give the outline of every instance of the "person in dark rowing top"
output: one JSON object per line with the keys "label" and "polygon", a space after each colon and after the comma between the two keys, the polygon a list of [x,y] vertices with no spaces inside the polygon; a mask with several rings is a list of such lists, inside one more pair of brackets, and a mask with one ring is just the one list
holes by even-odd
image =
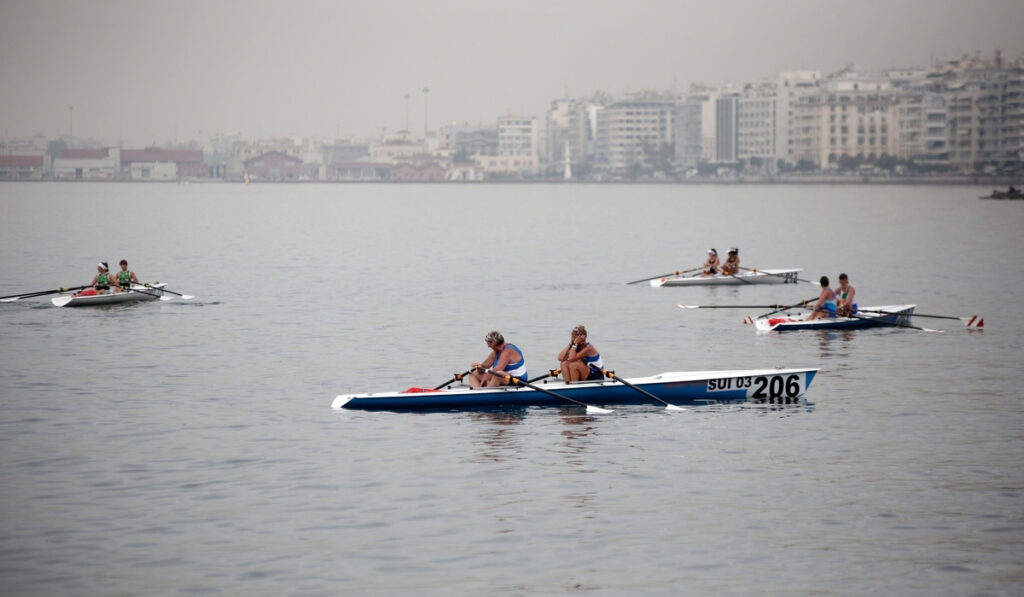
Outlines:
{"label": "person in dark rowing top", "polygon": [[731,276],[737,274],[739,271],[739,265],[740,261],[738,253],[738,248],[734,247],[728,251],[728,257],[721,267],[721,271],[722,275],[727,275]]}
{"label": "person in dark rowing top", "polygon": [[132,284],[139,284],[139,280],[134,272],[128,269],[128,262],[124,259],[122,259],[119,264],[121,269],[117,274],[116,283],[120,290],[126,291],[130,289]]}
{"label": "person in dark rowing top", "polygon": [[828,277],[823,275],[820,279],[821,293],[817,302],[811,307],[812,311],[807,320],[813,320],[827,317],[836,318],[836,294],[830,287],[830,282]]}
{"label": "person in dark rowing top", "polygon": [[835,291],[836,297],[836,305],[837,315],[843,317],[849,317],[856,314],[858,310],[858,306],[855,298],[856,292],[853,286],[849,284],[847,273],[842,273],[838,276],[840,288]]}
{"label": "person in dark rowing top", "polygon": [[603,361],[595,346],[587,341],[587,329],[582,325],[577,325],[572,329],[569,344],[559,352],[557,359],[560,363],[561,373],[564,381],[571,382],[603,379],[604,375],[602,371],[604,367]]}
{"label": "person in dark rowing top", "polygon": [[97,274],[90,283],[96,294],[104,294],[110,291],[112,286],[117,288],[117,282],[110,276],[107,262],[99,262],[97,265]]}
{"label": "person in dark rowing top", "polygon": [[523,354],[519,348],[512,344],[507,344],[502,334],[496,331],[490,331],[485,337],[485,341],[492,352],[480,363],[472,363],[469,383],[472,388],[507,385],[512,381],[500,375],[493,375],[487,372],[488,369],[524,380],[528,381],[528,375]]}
{"label": "person in dark rowing top", "polygon": [[711,248],[707,250],[708,257],[703,266],[702,276],[709,276],[717,274],[719,270],[719,258],[716,249]]}

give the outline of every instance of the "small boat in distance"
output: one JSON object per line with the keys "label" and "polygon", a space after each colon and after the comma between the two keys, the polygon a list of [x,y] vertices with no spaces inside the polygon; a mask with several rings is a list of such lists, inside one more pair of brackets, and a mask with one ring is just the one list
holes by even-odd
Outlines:
{"label": "small boat in distance", "polygon": [[747,401],[779,403],[799,402],[818,372],[817,368],[733,370],[684,372],[666,372],[654,376],[628,379],[625,383],[611,379],[568,383],[561,381],[529,383],[534,387],[512,386],[473,388],[463,385],[439,390],[416,388],[395,392],[337,395],[330,405],[334,409],[347,409],[385,411],[426,411],[503,408],[538,406],[592,405],[597,406],[624,405],[663,405],[659,400],[675,405],[701,405]]}
{"label": "small boat in distance", "polygon": [[911,304],[863,307],[852,317],[823,318],[808,320],[810,313],[796,314],[781,313],[776,316],[753,319],[756,329],[759,333],[801,330],[840,330],[879,327],[909,327],[909,321],[917,305]]}
{"label": "small boat in distance", "polygon": [[706,276],[699,274],[687,276],[670,276],[650,280],[651,287],[672,286],[738,285],[757,284],[764,284],[799,283],[798,275],[803,270],[799,268],[781,269],[745,270],[733,275],[727,275],[717,274]]}
{"label": "small boat in distance", "polygon": [[989,196],[981,196],[980,199],[1024,199],[1024,192],[1017,188],[1011,185],[1009,186],[1007,191],[1000,191],[995,188]]}
{"label": "small boat in distance", "polygon": [[77,307],[107,305],[155,300],[160,299],[164,294],[165,283],[155,283],[143,285],[133,284],[129,290],[102,294],[97,294],[89,288],[76,294],[59,296],[51,299],[52,304],[57,307]]}

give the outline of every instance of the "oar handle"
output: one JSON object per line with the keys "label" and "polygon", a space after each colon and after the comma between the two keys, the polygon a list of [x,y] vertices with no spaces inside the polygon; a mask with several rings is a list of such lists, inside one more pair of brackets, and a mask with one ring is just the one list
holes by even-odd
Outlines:
{"label": "oar handle", "polygon": [[451,379],[441,384],[434,388],[434,390],[439,390],[457,381],[460,381],[467,375],[472,371],[468,370],[462,373],[455,373]]}
{"label": "oar handle", "polygon": [[541,387],[504,372],[499,372],[492,369],[484,369],[489,374],[504,379],[508,384],[521,385],[549,395],[584,407],[591,411],[605,413],[609,413],[613,411],[604,409],[587,404],[574,399]]}
{"label": "oar handle", "polygon": [[702,269],[702,267],[697,267],[673,272],[638,280],[627,282],[626,285],[636,284],[653,280],[672,276],[676,276],[698,270]]}
{"label": "oar handle", "polygon": [[82,285],[84,286],[75,287],[59,288],[51,290],[31,292],[11,295],[0,297],[0,300],[8,299],[29,298],[70,291],[79,290],[90,287],[92,285]]}

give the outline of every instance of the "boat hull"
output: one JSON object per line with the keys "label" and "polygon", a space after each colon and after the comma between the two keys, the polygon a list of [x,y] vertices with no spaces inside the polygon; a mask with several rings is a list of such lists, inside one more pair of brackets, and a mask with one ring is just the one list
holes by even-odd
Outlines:
{"label": "boat hull", "polygon": [[547,392],[523,386],[473,389],[463,386],[435,391],[412,389],[405,391],[336,396],[331,406],[336,409],[403,411],[450,410],[580,405],[572,401],[596,406],[631,405],[665,405],[640,392],[637,387],[675,406],[751,401],[781,403],[796,402],[802,397],[818,372],[816,368],[799,369],[769,369],[663,373],[652,377],[627,379],[635,388],[614,380],[568,383],[559,381],[531,384]]}
{"label": "boat hull", "polygon": [[826,330],[859,329],[877,327],[899,327],[908,325],[916,305],[911,304],[863,307],[856,317],[821,318],[809,321],[805,319],[809,314],[794,315],[780,314],[776,317],[762,318],[754,320],[755,327],[758,332],[776,332],[819,329]]}
{"label": "boat hull", "polygon": [[797,283],[801,268],[785,269],[746,270],[732,276],[717,274],[709,276],[698,275],[694,276],[672,276],[655,279],[650,281],[650,285],[655,287],[666,286],[699,286],[722,285],[771,284]]}
{"label": "boat hull", "polygon": [[138,285],[132,285],[132,290],[87,296],[67,295],[51,298],[53,305],[59,307],[77,307],[111,305],[156,300],[164,294],[163,289],[166,283],[157,283],[148,286]]}

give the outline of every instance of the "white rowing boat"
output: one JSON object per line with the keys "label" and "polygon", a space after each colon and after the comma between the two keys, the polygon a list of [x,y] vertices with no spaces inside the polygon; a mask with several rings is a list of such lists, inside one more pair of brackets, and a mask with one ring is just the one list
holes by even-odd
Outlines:
{"label": "white rowing boat", "polygon": [[756,284],[768,284],[795,283],[799,282],[798,276],[802,269],[797,267],[787,269],[767,269],[761,270],[755,269],[745,270],[733,275],[727,275],[717,274],[706,276],[700,274],[688,276],[671,276],[654,279],[649,282],[652,287],[671,286],[739,285]]}
{"label": "white rowing boat", "polygon": [[89,293],[89,289],[75,294],[58,296],[51,299],[52,304],[57,307],[74,307],[108,305],[156,300],[169,300],[174,297],[163,296],[166,283],[155,283],[153,284],[141,285],[133,284],[129,290],[121,291],[114,291],[101,294]]}

